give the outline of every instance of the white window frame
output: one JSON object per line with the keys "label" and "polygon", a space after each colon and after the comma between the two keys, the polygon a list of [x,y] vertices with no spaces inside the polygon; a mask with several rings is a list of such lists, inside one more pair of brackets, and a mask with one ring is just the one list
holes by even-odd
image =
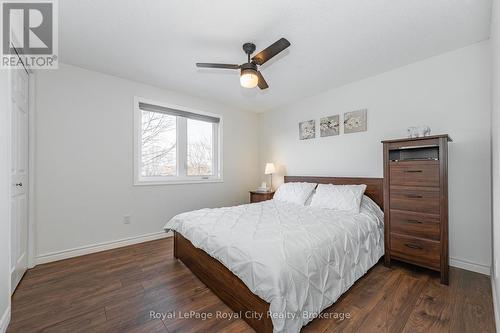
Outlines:
{"label": "white window frame", "polygon": [[[134,103],[134,185],[138,186],[145,185],[160,185],[183,184],[210,183],[214,183],[223,182],[222,151],[222,138],[223,120],[221,115],[197,110],[190,108],[147,99],[135,96]],[[192,113],[219,118],[220,122],[215,126],[213,126],[213,148],[212,153],[214,174],[209,176],[187,176],[187,118],[177,117],[176,135],[177,139],[176,152],[176,159],[177,175],[169,176],[145,177],[141,175],[142,144],[142,111],[139,107],[140,102]],[[181,159],[180,156],[186,156]]]}

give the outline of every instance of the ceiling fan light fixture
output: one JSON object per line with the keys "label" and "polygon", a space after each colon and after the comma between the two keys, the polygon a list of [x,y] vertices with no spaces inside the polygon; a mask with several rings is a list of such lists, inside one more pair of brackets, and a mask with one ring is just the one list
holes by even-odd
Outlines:
{"label": "ceiling fan light fixture", "polygon": [[258,84],[258,76],[256,70],[252,69],[243,69],[241,70],[240,79],[240,83],[242,87],[247,88],[255,88]]}
{"label": "ceiling fan light fixture", "polygon": [[234,64],[212,63],[196,63],[196,67],[201,68],[211,68],[240,70],[240,83],[243,88],[254,88],[258,86],[261,90],[269,88],[269,86],[261,73],[258,69],[258,65],[259,67],[291,45],[289,41],[284,38],[280,38],[280,39],[252,57],[251,56],[254,52],[256,48],[255,44],[251,43],[247,43],[243,44],[243,50],[247,56],[247,62],[240,65]]}

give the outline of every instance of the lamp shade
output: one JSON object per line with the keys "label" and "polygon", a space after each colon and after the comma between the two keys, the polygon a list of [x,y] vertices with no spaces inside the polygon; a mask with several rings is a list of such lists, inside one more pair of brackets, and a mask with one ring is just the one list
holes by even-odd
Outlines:
{"label": "lamp shade", "polygon": [[275,166],[274,163],[266,163],[265,169],[265,173],[266,175],[268,174],[272,174],[276,172]]}

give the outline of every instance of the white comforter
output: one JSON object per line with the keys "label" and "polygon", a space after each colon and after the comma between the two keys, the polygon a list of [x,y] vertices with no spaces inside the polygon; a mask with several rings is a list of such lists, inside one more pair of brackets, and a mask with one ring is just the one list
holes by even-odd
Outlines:
{"label": "white comforter", "polygon": [[214,209],[203,209],[177,215],[165,225],[165,229],[178,231],[193,244],[221,262],[245,283],[252,292],[270,303],[270,314],[275,332],[297,332],[324,309],[331,305],[378,261],[383,254],[383,214],[377,205],[365,196],[362,202],[360,213],[356,214],[309,207],[272,200],[258,203]]}

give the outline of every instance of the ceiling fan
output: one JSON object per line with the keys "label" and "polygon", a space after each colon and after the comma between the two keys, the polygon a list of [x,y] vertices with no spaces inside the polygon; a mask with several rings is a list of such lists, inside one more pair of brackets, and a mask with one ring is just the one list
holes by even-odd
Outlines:
{"label": "ceiling fan", "polygon": [[267,83],[258,68],[258,66],[262,65],[269,60],[284,50],[291,45],[287,39],[282,38],[277,41],[251,58],[251,54],[255,51],[256,47],[254,43],[247,43],[243,44],[243,49],[247,56],[248,61],[240,65],[234,64],[203,63],[196,63],[196,66],[200,68],[238,69],[240,70],[240,83],[242,87],[249,88],[253,88],[257,86],[261,89],[265,89],[269,87]]}

